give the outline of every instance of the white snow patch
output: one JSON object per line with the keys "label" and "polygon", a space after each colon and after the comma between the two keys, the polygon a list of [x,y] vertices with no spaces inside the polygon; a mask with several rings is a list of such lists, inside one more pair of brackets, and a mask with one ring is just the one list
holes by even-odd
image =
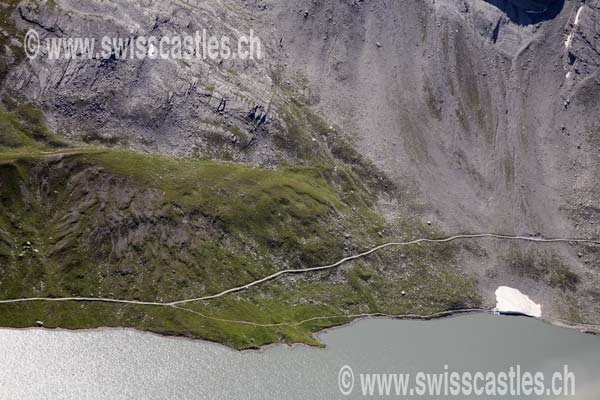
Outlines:
{"label": "white snow patch", "polygon": [[573,38],[573,33],[570,33],[567,38],[565,42],[565,46],[568,50],[570,48]]}
{"label": "white snow patch", "polygon": [[501,286],[495,291],[497,302],[496,309],[499,313],[514,314],[521,314],[537,318],[541,318],[542,314],[542,307],[534,302],[527,296],[522,293],[518,290],[510,287]]}
{"label": "white snow patch", "polygon": [[579,25],[581,12],[583,11],[584,7],[585,6],[581,6],[578,11],[576,15],[576,17],[574,23],[575,26]]}

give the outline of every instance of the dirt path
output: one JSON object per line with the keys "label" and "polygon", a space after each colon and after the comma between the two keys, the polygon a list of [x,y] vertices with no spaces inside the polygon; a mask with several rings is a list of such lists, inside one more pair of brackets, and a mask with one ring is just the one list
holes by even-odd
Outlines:
{"label": "dirt path", "polygon": [[281,276],[288,274],[297,274],[322,271],[336,268],[350,261],[365,257],[388,247],[408,246],[423,243],[446,243],[459,240],[469,240],[487,238],[514,241],[525,241],[539,243],[579,243],[600,245],[600,239],[551,238],[502,235],[490,233],[464,234],[451,236],[446,238],[434,239],[424,238],[403,242],[391,242],[380,245],[362,253],[344,258],[332,264],[323,266],[303,269],[284,270],[246,284],[225,290],[219,293],[202,297],[170,302],[155,302],[117,299],[108,298],[78,297],[50,298],[38,297],[0,300],[0,304],[13,304],[29,302],[99,302],[148,306],[166,306],[181,309],[180,305],[211,300],[223,297],[227,295],[245,290],[276,279]]}

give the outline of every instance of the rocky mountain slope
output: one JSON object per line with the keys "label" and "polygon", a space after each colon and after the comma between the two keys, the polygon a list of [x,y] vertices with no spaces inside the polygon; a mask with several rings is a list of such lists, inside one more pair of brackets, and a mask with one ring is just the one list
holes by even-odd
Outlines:
{"label": "rocky mountain slope", "polygon": [[[280,4],[273,21],[281,21],[279,29],[290,39],[288,64],[307,74],[308,82],[314,82],[316,107],[355,135],[359,147],[397,182],[412,182],[412,193],[423,206],[422,215],[448,231],[499,231],[569,237],[598,236],[598,163],[599,159],[598,38],[599,2],[507,2],[405,1],[393,2],[316,3],[307,22],[296,17]],[[533,250],[488,246],[486,259],[473,265],[476,270],[486,269],[486,277],[499,275],[492,286],[507,278],[503,271],[524,262],[516,255]],[[568,249],[555,249],[566,264],[594,283],[586,288],[594,294],[598,276],[595,256]],[[578,307],[597,307],[597,295],[582,301]],[[523,289],[536,291],[537,283],[528,284],[517,278]],[[547,305],[556,294],[547,296],[537,293]],[[547,3],[540,10],[530,3]]]}
{"label": "rocky mountain slope", "polygon": [[[286,251],[272,251],[259,235],[275,223],[268,218],[240,231],[223,226],[212,233],[220,238],[211,254],[244,247],[249,259],[270,258],[268,266],[260,262],[255,268],[278,269],[289,263],[308,267],[389,239],[427,231],[428,221],[440,235],[464,232],[490,232],[561,237],[600,237],[599,171],[600,151],[600,24],[600,1],[433,0],[381,1],[354,0],[318,1],[235,0],[203,1],[191,8],[185,2],[59,0],[51,2],[2,1],[1,95],[8,126],[31,125],[20,109],[31,103],[41,110],[55,141],[65,140],[72,146],[92,145],[197,159],[234,161],[268,170],[283,180],[289,168],[301,167],[298,180],[346,206],[349,214],[330,221],[305,221],[326,240],[313,249],[316,258],[306,258],[308,235],[292,235],[280,241]],[[26,176],[50,176],[64,169],[84,175],[54,181],[62,194],[91,202],[89,194],[102,188],[93,208],[112,195],[117,205],[124,193],[136,192],[141,205],[129,201],[108,213],[119,218],[99,216],[96,209],[84,223],[80,212],[70,216],[41,208],[58,221],[64,218],[87,227],[74,237],[78,243],[92,243],[102,237],[113,237],[94,252],[83,250],[79,268],[100,275],[97,263],[114,264],[114,271],[128,270],[122,281],[139,281],[153,256],[142,261],[134,243],[150,241],[159,252],[171,252],[160,237],[186,238],[191,250],[198,231],[175,232],[184,220],[222,216],[221,212],[207,213],[206,193],[197,197],[190,213],[164,220],[162,189],[156,180],[133,175],[130,165],[115,171],[111,156],[76,156],[75,160],[37,161],[25,169],[11,156],[2,176],[3,187],[14,178],[13,167]],[[484,306],[492,305],[496,286],[515,286],[543,305],[545,314],[577,322],[600,323],[600,274],[596,246],[532,245],[478,241],[459,245],[447,267],[454,279],[478,282],[471,298],[481,297]],[[264,61],[144,60],[25,60],[20,42],[26,29],[36,28],[42,37],[164,34],[208,28],[217,35],[255,31],[266,49]],[[395,290],[402,286],[397,280],[421,263],[387,260],[385,255],[369,261],[369,267]],[[211,278],[193,272],[198,260],[190,260],[180,269],[187,278],[179,294],[204,293]],[[13,128],[21,143],[2,138],[5,149],[62,145]],[[432,303],[434,310],[479,304],[469,298],[454,299],[442,290]],[[389,310],[387,295],[352,306]],[[40,193],[39,184],[20,184],[28,189],[10,193],[11,205],[26,193]],[[128,265],[136,258],[139,269],[131,270],[106,257],[118,251]],[[258,107],[268,113],[262,125],[247,116]],[[286,191],[287,200],[275,200],[273,211],[278,216],[282,204],[299,199]],[[112,174],[145,184],[135,190]],[[136,214],[139,207],[149,207],[153,220]],[[325,166],[318,183],[308,170]],[[48,238],[44,254],[52,260],[54,244]],[[9,247],[24,239],[12,230]],[[297,210],[284,222],[297,227]],[[415,310],[416,298],[399,310]],[[73,291],[61,284],[53,295]],[[169,199],[172,214],[182,205]],[[246,216],[262,212],[260,207],[244,211]],[[217,111],[222,99],[228,100],[225,111]],[[444,267],[439,257],[432,254],[435,266]],[[228,173],[235,186],[241,175]],[[439,276],[434,273],[426,280],[430,286]],[[165,296],[173,292],[168,285],[160,289]],[[142,291],[146,299],[160,294]],[[380,221],[363,228],[364,220]],[[332,227],[323,233],[321,223]],[[86,288],[99,286],[94,280]]]}

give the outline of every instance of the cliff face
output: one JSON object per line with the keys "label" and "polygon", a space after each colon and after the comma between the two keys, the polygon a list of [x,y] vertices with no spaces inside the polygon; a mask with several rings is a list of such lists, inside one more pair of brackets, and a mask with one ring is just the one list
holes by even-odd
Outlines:
{"label": "cliff face", "polygon": [[[271,168],[290,163],[356,163],[359,154],[367,158],[355,181],[367,180],[372,162],[383,173],[366,185],[378,199],[378,207],[389,219],[409,213],[448,232],[495,232],[567,237],[598,237],[600,220],[600,94],[600,1],[503,0],[473,1],[438,0],[376,1],[350,0],[293,2],[269,0],[201,2],[192,9],[179,2],[119,0],[107,1],[58,0],[49,6],[32,2],[6,2],[3,31],[9,36],[35,27],[43,38],[60,36],[153,35],[209,29],[217,35],[254,31],[261,38],[266,58],[261,61],[172,61],[129,60],[23,61],[18,46],[7,42],[4,50],[2,96],[38,104],[52,129],[70,140],[128,148],[173,155],[234,160]],[[600,316],[598,256],[592,248],[541,247],[482,243],[480,249],[463,249],[462,262],[476,276],[485,299],[490,300],[496,286],[512,283],[561,316],[579,309],[581,318]],[[269,111],[264,125],[258,128],[248,115],[258,105]],[[226,111],[216,112],[222,99],[227,99]]]}
{"label": "cliff face", "polygon": [[[488,223],[498,230],[574,234],[574,226],[559,209],[593,198],[564,199],[573,193],[579,175],[595,191],[596,151],[597,112],[598,20],[600,12],[596,3],[549,1],[497,1],[468,3],[451,1],[354,2],[306,3],[306,7],[280,2],[226,2],[218,7],[207,1],[191,11],[182,6],[153,2],[146,8],[132,1],[86,2],[64,0],[53,6],[20,5],[12,14],[18,28],[37,26],[46,38],[59,35],[99,37],[104,33],[126,33],[158,35],[214,27],[218,34],[236,35],[240,31],[254,29],[262,39],[266,55],[265,61],[193,61],[107,60],[51,61],[40,59],[14,67],[5,80],[3,93],[36,101],[48,115],[52,127],[66,136],[94,143],[114,144],[174,155],[207,153],[214,157],[276,165],[282,158],[303,158],[285,147],[285,139],[276,133],[286,127],[289,96],[301,99],[356,138],[359,149],[427,205],[428,218],[437,220],[447,228],[477,229]],[[264,133],[254,131],[254,124],[245,118],[257,104],[270,111]],[[222,99],[228,99],[225,113],[215,113]]]}

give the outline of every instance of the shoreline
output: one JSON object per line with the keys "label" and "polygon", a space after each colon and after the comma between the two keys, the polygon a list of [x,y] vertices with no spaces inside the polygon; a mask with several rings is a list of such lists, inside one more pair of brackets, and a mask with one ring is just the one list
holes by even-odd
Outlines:
{"label": "shoreline", "polygon": [[[236,353],[257,353],[262,354],[272,349],[280,347],[293,351],[298,348],[307,348],[319,351],[328,351],[328,346],[321,341],[322,336],[336,330],[349,328],[358,323],[370,320],[378,320],[424,322],[464,317],[480,314],[493,315],[492,309],[483,309],[477,310],[470,309],[466,310],[453,310],[439,313],[428,316],[396,316],[374,315],[355,318],[348,322],[333,326],[314,332],[311,336],[324,346],[314,346],[303,342],[291,343],[271,343],[255,348],[237,349],[226,344],[208,339],[196,337],[183,333],[179,334],[140,329],[131,327],[111,327],[101,326],[94,328],[73,329],[60,327],[56,328],[38,327],[34,326],[21,328],[7,327],[0,327],[0,331],[36,331],[54,333],[91,333],[114,332],[125,332],[144,335],[149,335],[159,338],[172,339],[218,346]],[[579,324],[553,317],[539,318],[515,315],[503,315],[504,317],[519,318],[531,318],[550,326],[577,331],[582,334],[594,336],[600,336],[600,326],[588,324]]]}

